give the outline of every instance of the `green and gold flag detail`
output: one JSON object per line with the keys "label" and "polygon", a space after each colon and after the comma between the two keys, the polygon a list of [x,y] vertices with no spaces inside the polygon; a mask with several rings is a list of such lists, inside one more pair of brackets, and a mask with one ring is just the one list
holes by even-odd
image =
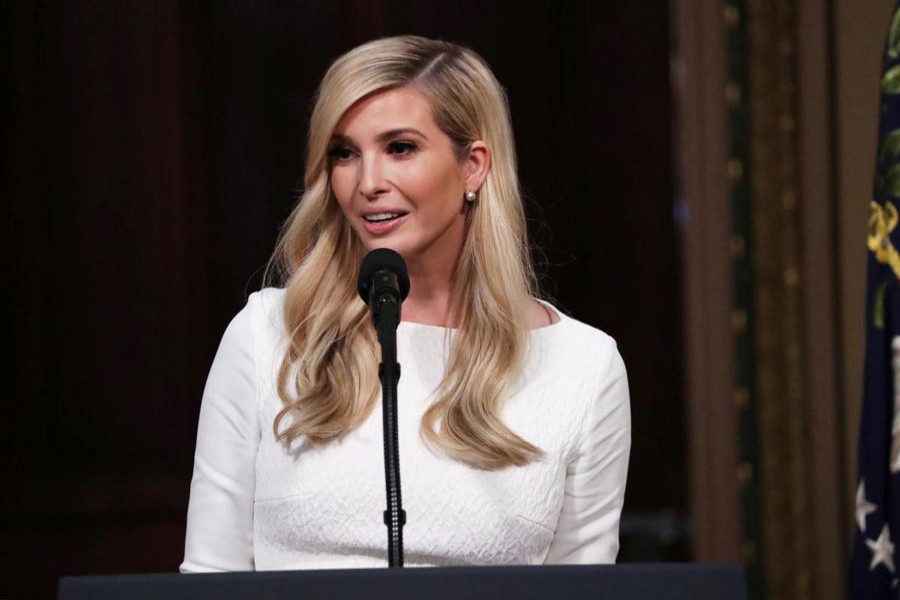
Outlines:
{"label": "green and gold flag detail", "polygon": [[866,354],[863,397],[859,435],[858,477],[855,497],[853,553],[849,581],[849,597],[853,600],[877,600],[900,597],[900,579],[895,541],[900,530],[900,393],[900,262],[897,206],[900,202],[900,2],[897,3],[889,29],[883,57],[878,149],[872,199],[869,204],[866,330]]}

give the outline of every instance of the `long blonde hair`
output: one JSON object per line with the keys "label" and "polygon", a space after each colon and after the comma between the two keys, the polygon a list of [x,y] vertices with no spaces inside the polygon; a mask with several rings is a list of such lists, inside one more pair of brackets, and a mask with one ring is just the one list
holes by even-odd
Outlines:
{"label": "long blonde hair", "polygon": [[465,237],[459,261],[450,312],[459,327],[452,339],[446,371],[421,422],[422,440],[455,459],[479,468],[493,469],[526,464],[542,455],[542,451],[510,430],[498,415],[520,373],[527,349],[529,325],[527,315],[536,286],[528,251],[525,220],[516,171],[515,151],[505,92],[479,55],[459,45],[412,36],[379,39],[357,47],[336,60],[323,78],[311,117],[303,194],[283,230],[269,269],[281,276],[286,289],[284,316],[290,340],[278,374],[278,392],[284,404],[273,425],[276,438],[288,445],[302,436],[314,443],[326,443],[359,426],[378,403],[377,345],[367,308],[356,293],[357,270],[365,249],[347,223],[331,191],[327,151],[332,132],[343,114],[360,99],[380,91],[409,85],[430,99],[435,120],[463,158],[473,140],[483,140],[491,150],[491,167],[480,190],[478,200],[468,211]]}

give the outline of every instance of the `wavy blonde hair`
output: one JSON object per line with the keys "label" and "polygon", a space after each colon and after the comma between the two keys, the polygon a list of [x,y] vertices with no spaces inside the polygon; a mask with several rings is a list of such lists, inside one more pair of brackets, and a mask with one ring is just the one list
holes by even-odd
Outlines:
{"label": "wavy blonde hair", "polygon": [[476,203],[467,212],[466,234],[458,261],[450,314],[459,327],[452,339],[446,371],[420,426],[424,442],[471,466],[490,470],[525,464],[541,456],[543,451],[511,431],[498,416],[520,373],[527,349],[529,325],[527,318],[536,283],[528,252],[525,220],[516,171],[516,158],[505,92],[479,55],[459,45],[412,36],[374,40],[336,59],[323,78],[311,117],[303,194],[283,230],[268,272],[280,275],[286,288],[284,317],[290,340],[278,374],[278,392],[284,404],[272,427],[277,438],[287,445],[304,436],[312,443],[326,443],[361,425],[377,404],[379,391],[377,342],[367,308],[356,293],[357,271],[365,249],[345,219],[331,190],[328,151],[331,135],[342,115],[357,102],[373,93],[409,85],[430,99],[436,124],[453,142],[460,160],[466,156],[472,140],[483,140],[491,150],[492,162]]}

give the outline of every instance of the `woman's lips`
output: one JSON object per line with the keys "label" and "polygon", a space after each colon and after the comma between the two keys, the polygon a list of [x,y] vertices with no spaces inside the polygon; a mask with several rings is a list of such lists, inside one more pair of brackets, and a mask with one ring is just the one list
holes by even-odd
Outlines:
{"label": "woman's lips", "polygon": [[363,222],[366,229],[369,233],[377,235],[381,234],[385,234],[393,230],[401,225],[409,216],[407,212],[394,218],[382,221],[374,222],[369,221],[363,218]]}

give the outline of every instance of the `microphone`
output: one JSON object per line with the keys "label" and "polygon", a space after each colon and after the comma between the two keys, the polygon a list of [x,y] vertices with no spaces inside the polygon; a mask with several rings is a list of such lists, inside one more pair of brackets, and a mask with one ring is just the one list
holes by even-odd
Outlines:
{"label": "microphone", "polygon": [[358,292],[370,309],[383,355],[378,371],[382,389],[385,481],[387,508],[382,515],[387,531],[388,566],[392,568],[403,567],[403,527],[406,522],[406,514],[402,507],[398,434],[397,403],[397,386],[401,370],[396,358],[396,334],[400,319],[400,305],[408,294],[410,285],[406,265],[401,255],[391,249],[381,248],[370,252],[363,258],[358,279]]}
{"label": "microphone", "polygon": [[361,264],[358,280],[358,292],[372,312],[373,321],[381,336],[381,326],[382,317],[387,318],[395,330],[400,319],[400,305],[409,293],[410,284],[407,268],[404,260],[400,254],[390,248],[380,248],[371,251],[365,256]]}

